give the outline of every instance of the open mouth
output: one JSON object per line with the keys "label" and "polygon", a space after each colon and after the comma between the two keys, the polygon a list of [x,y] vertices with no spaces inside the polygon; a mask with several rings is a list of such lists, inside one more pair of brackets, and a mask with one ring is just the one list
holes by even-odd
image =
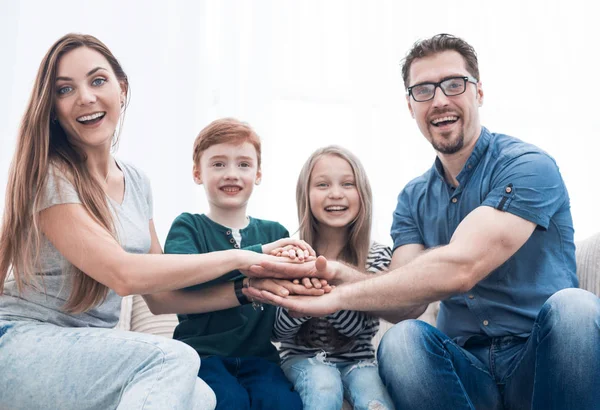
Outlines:
{"label": "open mouth", "polygon": [[325,211],[328,212],[342,212],[347,210],[349,208],[346,206],[327,206],[329,207],[325,207]]}
{"label": "open mouth", "polygon": [[86,125],[90,125],[95,124],[99,122],[103,119],[106,114],[106,112],[99,112],[91,114],[82,116],[77,118],[76,120],[80,123]]}
{"label": "open mouth", "polygon": [[433,126],[437,127],[441,127],[452,124],[458,121],[459,117],[457,116],[445,116],[443,117],[437,118],[433,120],[430,122]]}
{"label": "open mouth", "polygon": [[241,187],[237,186],[224,186],[219,189],[222,191],[229,194],[233,194],[241,191],[242,189]]}

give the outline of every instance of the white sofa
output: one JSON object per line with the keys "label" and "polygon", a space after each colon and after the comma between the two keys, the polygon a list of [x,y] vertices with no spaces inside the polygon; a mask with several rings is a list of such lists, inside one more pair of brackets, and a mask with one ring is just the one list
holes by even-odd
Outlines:
{"label": "white sofa", "polygon": [[[179,322],[174,314],[162,315],[154,315],[150,312],[141,296],[135,295],[123,298],[120,320],[117,328],[127,330],[148,333],[171,338],[175,327]],[[580,287],[594,293],[600,297],[600,232],[577,244],[576,254],[577,264],[577,272],[580,282]],[[430,304],[426,312],[419,318],[435,326],[437,313],[439,309],[439,302]],[[374,344],[376,348],[382,336],[392,325],[382,320],[379,332],[374,339]],[[345,403],[343,410],[352,408]]]}

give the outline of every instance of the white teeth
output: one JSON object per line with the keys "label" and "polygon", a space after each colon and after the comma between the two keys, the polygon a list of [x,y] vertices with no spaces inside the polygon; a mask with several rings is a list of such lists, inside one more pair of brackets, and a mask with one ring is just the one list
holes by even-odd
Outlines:
{"label": "white teeth", "polygon": [[77,121],[90,121],[104,116],[106,114],[103,112],[98,112],[93,114],[87,115],[77,118]]}
{"label": "white teeth", "polygon": [[343,206],[330,206],[325,208],[326,211],[342,211],[347,209],[347,207]]}
{"label": "white teeth", "polygon": [[454,121],[458,120],[458,117],[454,116],[445,116],[447,117],[438,118],[433,120],[432,122],[433,124],[437,124],[441,122],[450,121]]}
{"label": "white teeth", "polygon": [[221,189],[226,192],[236,192],[240,190],[242,188],[236,187],[222,187]]}

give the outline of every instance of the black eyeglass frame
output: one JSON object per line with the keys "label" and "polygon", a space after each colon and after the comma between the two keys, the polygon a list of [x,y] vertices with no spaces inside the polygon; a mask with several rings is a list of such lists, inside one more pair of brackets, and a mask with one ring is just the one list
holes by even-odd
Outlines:
{"label": "black eyeglass frame", "polygon": [[[458,76],[446,78],[439,82],[425,82],[413,85],[407,88],[407,95],[412,97],[415,102],[424,102],[432,100],[435,96],[436,91],[438,87],[441,89],[445,96],[449,97],[461,95],[465,92],[467,88],[467,81],[476,85],[478,84],[478,80],[473,77],[469,76]],[[464,87],[462,92],[455,94],[448,95],[445,90],[440,85],[446,81],[460,79],[464,80]],[[434,85],[433,93],[431,97],[425,100],[417,100],[411,90],[415,87],[422,86],[423,85]]]}

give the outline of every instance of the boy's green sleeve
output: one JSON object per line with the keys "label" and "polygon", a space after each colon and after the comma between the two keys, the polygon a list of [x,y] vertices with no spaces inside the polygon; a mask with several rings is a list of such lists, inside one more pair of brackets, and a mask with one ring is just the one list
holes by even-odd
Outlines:
{"label": "boy's green sleeve", "polygon": [[191,215],[186,213],[183,213],[175,219],[170,229],[165,242],[165,253],[172,254],[197,254],[206,253],[207,251],[198,240],[198,232]]}

